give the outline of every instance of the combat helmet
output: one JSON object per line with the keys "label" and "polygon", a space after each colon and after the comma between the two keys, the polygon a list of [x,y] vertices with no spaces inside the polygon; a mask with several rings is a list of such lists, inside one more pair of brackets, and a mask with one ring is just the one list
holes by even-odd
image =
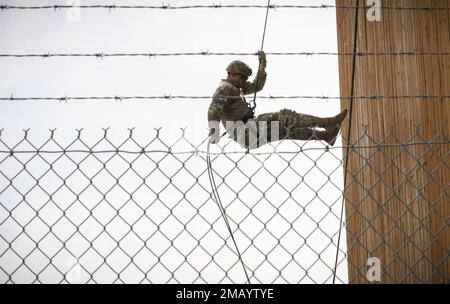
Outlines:
{"label": "combat helmet", "polygon": [[237,74],[241,74],[247,77],[247,78],[251,76],[252,72],[252,70],[249,65],[244,62],[237,60],[232,62],[228,65],[228,66],[226,70],[229,73]]}

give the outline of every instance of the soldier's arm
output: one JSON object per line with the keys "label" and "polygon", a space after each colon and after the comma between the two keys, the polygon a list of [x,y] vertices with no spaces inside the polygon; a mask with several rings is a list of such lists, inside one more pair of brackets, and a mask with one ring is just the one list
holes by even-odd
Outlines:
{"label": "soldier's arm", "polygon": [[266,55],[263,51],[259,51],[258,53],[259,63],[259,69],[257,75],[254,80],[255,81],[251,82],[247,81],[244,85],[242,89],[242,90],[245,95],[250,94],[261,91],[265,84],[266,80],[267,73],[265,71],[266,66],[267,62],[266,59]]}
{"label": "soldier's arm", "polygon": [[255,91],[258,92],[262,90],[265,84],[267,74],[264,69],[260,69],[258,72],[257,76],[255,78],[252,82],[248,81],[246,82],[242,88],[243,93],[246,95],[254,93]]}

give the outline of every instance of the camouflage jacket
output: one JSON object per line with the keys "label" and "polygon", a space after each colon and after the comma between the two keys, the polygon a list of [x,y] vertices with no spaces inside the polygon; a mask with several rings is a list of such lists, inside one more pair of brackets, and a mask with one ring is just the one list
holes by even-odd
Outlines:
{"label": "camouflage jacket", "polygon": [[[225,121],[244,121],[255,116],[249,104],[246,102],[245,95],[252,94],[256,91],[260,91],[264,86],[267,76],[266,72],[259,73],[253,82],[247,81],[242,88],[236,86],[228,80],[223,80],[213,96],[208,112],[208,122],[216,122],[221,121],[225,125]],[[256,82],[258,82],[258,88],[256,88]]]}

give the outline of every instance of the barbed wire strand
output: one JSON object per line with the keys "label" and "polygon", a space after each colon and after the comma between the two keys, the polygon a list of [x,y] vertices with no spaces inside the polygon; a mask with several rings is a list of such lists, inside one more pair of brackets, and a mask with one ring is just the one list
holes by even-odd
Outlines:
{"label": "barbed wire strand", "polygon": [[[91,57],[99,59],[118,57],[144,57],[148,58],[159,57],[186,56],[252,56],[257,55],[257,52],[221,52],[199,51],[197,52],[184,52],[162,53],[141,52],[131,53],[107,53],[103,52],[87,53],[49,53],[11,54],[0,54],[0,58],[45,58],[68,57]],[[340,52],[312,51],[290,52],[266,52],[267,55],[276,56],[305,56],[309,57],[318,56],[394,56],[449,56],[450,52],[438,52],[416,51],[410,50],[412,51],[401,51],[361,52]]]}
{"label": "barbed wire strand", "polygon": [[[43,97],[14,97],[13,93],[10,97],[0,97],[0,101],[56,101],[63,102],[74,101],[97,100],[107,101],[108,100],[120,101],[129,100],[166,100],[187,99],[198,100],[205,99],[210,100],[212,96],[198,96],[178,95],[164,94],[166,95],[144,96],[81,96]],[[330,100],[375,100],[390,99],[394,100],[411,99],[450,99],[450,95],[428,95],[375,95],[353,96],[340,96],[312,95],[306,95],[278,96],[274,95],[264,96],[258,96],[259,99],[271,100],[292,99],[307,99]],[[236,96],[221,96],[227,98],[236,98]]]}
{"label": "barbed wire strand", "polygon": [[[36,6],[26,5],[21,6],[5,4],[0,4],[0,11],[13,10],[53,10],[55,11],[65,9],[106,9],[110,11],[117,9],[137,9],[160,10],[176,10],[199,9],[224,9],[228,8],[239,9],[249,9],[253,8],[258,9],[267,9],[267,6],[263,5],[231,5],[213,4],[215,3],[207,5],[189,5],[179,6],[167,4],[155,5],[118,5],[114,4],[106,5],[45,5]],[[328,4],[306,5],[280,5],[274,4],[269,6],[269,9],[325,9],[355,9],[357,6],[349,5],[334,5]],[[388,10],[396,10],[431,11],[443,11],[450,10],[450,7],[442,6],[438,7],[422,6],[424,7],[408,6],[390,6],[384,5],[378,6],[372,5],[361,6],[361,8],[367,9],[376,8]]]}

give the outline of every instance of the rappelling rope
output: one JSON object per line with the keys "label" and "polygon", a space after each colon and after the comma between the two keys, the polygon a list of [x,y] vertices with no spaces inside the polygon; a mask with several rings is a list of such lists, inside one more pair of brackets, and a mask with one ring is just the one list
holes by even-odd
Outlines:
{"label": "rappelling rope", "polygon": [[356,55],[358,44],[358,28],[359,8],[360,0],[358,0],[355,9],[355,20],[354,39],[354,43],[352,67],[351,92],[349,116],[349,126],[347,136],[347,144],[345,161],[344,166],[345,173],[344,174],[344,191],[343,198],[340,215],[339,228],[338,238],[333,276],[333,284],[335,284],[337,268],[339,251],[341,235],[343,218],[344,207],[345,197],[345,191],[347,183],[348,164],[350,143],[351,128],[352,122],[353,105],[355,85]]}
{"label": "rappelling rope", "polygon": [[[261,61],[259,61],[259,62],[255,87],[254,97],[252,103],[253,103],[252,108],[253,113],[255,112],[256,106],[256,101],[257,91],[259,79],[259,73],[261,65]],[[268,16],[270,5],[270,0],[268,0],[266,14],[265,20],[263,33],[261,46],[260,51],[263,51],[265,38],[267,24]]]}
{"label": "rappelling rope", "polygon": [[242,265],[245,275],[247,279],[247,283],[250,284],[250,279],[248,274],[236,241],[232,230],[227,217],[225,209],[221,201],[215,181],[211,163],[210,153],[210,149],[211,141],[208,141],[207,150],[207,163],[208,175],[210,183],[212,188],[213,198],[218,206],[222,216],[224,220],[233,242],[235,246],[238,257]]}
{"label": "rappelling rope", "polygon": [[[210,154],[210,150],[211,140],[208,140],[207,149],[207,167],[208,175],[212,190],[213,198],[218,206],[222,216],[224,220],[233,242],[235,246],[238,257],[242,265],[248,284],[250,284],[250,278],[248,274],[236,241],[232,230],[227,217],[225,209],[221,201],[215,181],[214,176]],[[266,15],[265,19],[264,28],[261,47],[261,51],[263,51],[267,22],[270,5],[270,0],[268,0]],[[261,61],[259,61],[258,72],[255,84],[255,93],[253,101],[252,110],[254,113],[256,106],[256,97],[258,85],[259,76],[259,72],[261,65]],[[222,137],[227,133],[225,132],[221,137]]]}

